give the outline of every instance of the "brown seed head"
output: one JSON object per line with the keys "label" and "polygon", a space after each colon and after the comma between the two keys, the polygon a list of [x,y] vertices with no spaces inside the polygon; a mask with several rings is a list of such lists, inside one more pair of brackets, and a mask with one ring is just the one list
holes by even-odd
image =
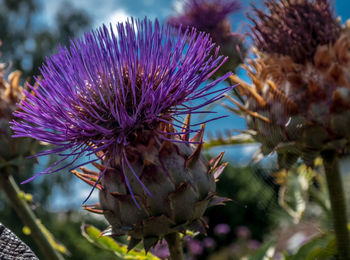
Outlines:
{"label": "brown seed head", "polygon": [[267,12],[259,9],[255,6],[252,6],[256,17],[248,17],[254,24],[251,28],[252,32],[252,36],[258,49],[268,53],[276,53],[289,56],[297,63],[304,63],[312,60],[318,46],[333,43],[338,38],[341,28],[340,24],[334,15],[331,6],[330,1],[326,0],[265,0],[264,4],[267,8]]}

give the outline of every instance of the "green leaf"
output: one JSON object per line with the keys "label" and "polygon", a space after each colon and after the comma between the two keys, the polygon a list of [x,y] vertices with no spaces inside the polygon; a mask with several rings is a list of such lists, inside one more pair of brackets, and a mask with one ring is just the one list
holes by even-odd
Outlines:
{"label": "green leaf", "polygon": [[268,260],[272,259],[272,258],[274,251],[274,247],[275,241],[271,241],[267,243],[266,243],[259,248],[254,254],[249,257],[249,260]]}
{"label": "green leaf", "polygon": [[146,254],[145,250],[138,250],[134,249],[127,252],[127,245],[120,244],[111,237],[105,236],[100,236],[101,231],[94,226],[90,225],[83,224],[81,228],[82,234],[88,241],[97,246],[105,250],[111,251],[117,256],[122,259],[148,260],[159,260],[159,258],[155,256],[150,253]]}
{"label": "green leaf", "polygon": [[305,244],[297,251],[297,253],[291,256],[287,259],[294,260],[304,259],[306,260],[321,259],[325,259],[325,260],[335,255],[336,255],[337,251],[335,237],[333,233],[329,232],[329,233],[322,234],[316,237]]}

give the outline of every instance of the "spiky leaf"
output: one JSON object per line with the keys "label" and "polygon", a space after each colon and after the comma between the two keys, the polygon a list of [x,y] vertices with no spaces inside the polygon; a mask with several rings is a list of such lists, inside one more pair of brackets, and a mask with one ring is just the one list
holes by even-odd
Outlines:
{"label": "spiky leaf", "polygon": [[95,245],[103,249],[113,252],[114,254],[122,259],[153,260],[158,260],[160,259],[150,253],[147,253],[143,250],[137,250],[133,249],[128,252],[128,246],[119,243],[110,237],[104,236],[100,236],[101,231],[94,226],[90,225],[83,224],[81,228],[82,235],[90,242]]}

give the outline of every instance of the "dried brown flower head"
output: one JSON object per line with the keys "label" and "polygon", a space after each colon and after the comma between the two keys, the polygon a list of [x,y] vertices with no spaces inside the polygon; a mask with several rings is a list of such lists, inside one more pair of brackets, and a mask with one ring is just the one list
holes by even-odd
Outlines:
{"label": "dried brown flower head", "polygon": [[253,8],[255,15],[254,17],[250,16],[249,19],[253,22],[252,31],[252,36],[255,42],[255,46],[261,51],[269,53],[276,53],[289,56],[297,63],[304,63],[312,60],[318,46],[333,43],[338,38],[341,28],[340,24],[333,13],[329,0],[265,0],[264,4],[268,11],[259,10],[255,5]]}

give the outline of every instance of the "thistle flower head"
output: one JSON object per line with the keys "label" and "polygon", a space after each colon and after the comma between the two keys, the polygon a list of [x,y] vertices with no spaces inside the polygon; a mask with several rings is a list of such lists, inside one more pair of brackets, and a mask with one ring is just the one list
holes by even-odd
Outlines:
{"label": "thistle flower head", "polygon": [[264,4],[267,8],[268,13],[253,6],[255,16],[250,18],[254,25],[252,28],[252,35],[255,41],[255,46],[261,51],[269,53],[276,53],[289,56],[296,62],[303,63],[308,60],[311,62],[318,46],[333,43],[338,38],[341,28],[340,24],[335,17],[331,8],[329,0],[284,0],[280,1],[272,0],[265,0]]}
{"label": "thistle flower head", "polygon": [[[62,159],[50,168],[34,176],[59,170],[57,165],[69,157],[77,159],[84,154],[95,154],[103,156],[104,161],[125,155],[125,147],[134,142],[142,139],[143,131],[151,132],[162,139],[176,140],[171,136],[183,133],[197,132],[189,127],[178,131],[173,127],[177,125],[177,116],[199,112],[198,109],[220,98],[226,89],[211,91],[215,85],[225,79],[226,75],[207,85],[201,86],[217,69],[226,59],[217,55],[218,51],[207,34],[188,29],[183,35],[181,30],[174,31],[169,27],[159,25],[158,20],[154,24],[146,18],[141,21],[132,19],[124,24],[117,24],[116,31],[105,26],[86,34],[82,38],[72,41],[70,47],[60,47],[58,53],[48,58],[41,69],[42,77],[35,86],[28,85],[29,88],[19,106],[19,110],[15,114],[17,121],[12,121],[12,127],[15,132],[15,137],[30,137],[56,146],[56,148],[40,154],[41,155],[56,153],[62,155]],[[214,93],[201,104],[190,102],[204,97]]]}
{"label": "thistle flower head", "polygon": [[188,27],[193,27],[201,31],[208,32],[212,36],[213,40],[219,44],[229,40],[229,36],[231,33],[231,29],[230,24],[228,20],[228,15],[240,10],[240,3],[236,0],[189,0],[184,2],[183,13],[173,17],[169,18],[168,22],[170,25],[178,27],[182,25],[183,31]]}

